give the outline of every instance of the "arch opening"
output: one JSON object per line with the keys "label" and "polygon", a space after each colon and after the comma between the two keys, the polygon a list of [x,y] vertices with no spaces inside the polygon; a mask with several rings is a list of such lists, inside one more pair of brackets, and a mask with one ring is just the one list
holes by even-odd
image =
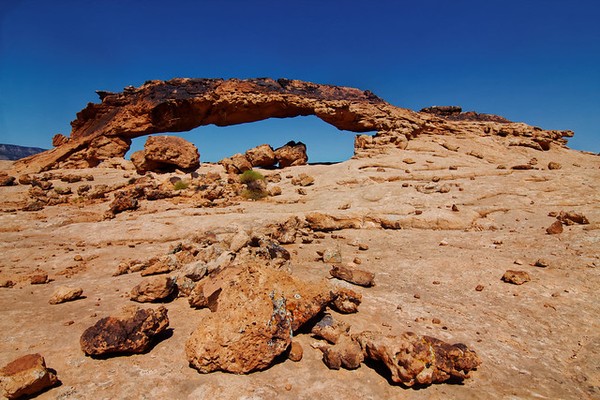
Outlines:
{"label": "arch opening", "polygon": [[[155,135],[165,135],[181,137],[195,144],[199,151],[202,162],[217,162],[224,158],[229,157],[237,153],[244,153],[249,149],[265,143],[275,148],[282,146],[291,140],[303,142],[307,147],[308,163],[335,163],[347,160],[354,155],[354,135],[349,131],[342,131],[313,115],[288,118],[271,118],[259,121],[227,126],[206,125],[195,128],[185,132],[171,132],[159,133]],[[142,149],[148,136],[141,136],[132,140],[132,145],[124,158],[130,159],[132,153]]]}

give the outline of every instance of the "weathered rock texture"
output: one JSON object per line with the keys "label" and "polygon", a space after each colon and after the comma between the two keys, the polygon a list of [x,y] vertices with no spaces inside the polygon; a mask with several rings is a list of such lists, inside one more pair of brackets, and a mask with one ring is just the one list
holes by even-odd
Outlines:
{"label": "weathered rock texture", "polygon": [[150,347],[154,338],[165,331],[169,325],[169,320],[167,314],[167,309],[162,306],[155,310],[132,307],[126,308],[120,316],[103,318],[94,325],[85,330],[80,339],[81,350],[87,355],[96,356],[116,354],[142,353]]}
{"label": "weathered rock texture", "polygon": [[317,314],[332,300],[333,294],[322,284],[308,284],[298,280],[286,273],[256,264],[250,264],[242,267],[230,267],[212,276],[195,292],[201,292],[201,297],[206,299],[206,304],[213,312],[205,317],[186,343],[186,354],[191,365],[203,374],[219,370],[241,374],[267,368],[275,358],[287,350],[292,341],[292,333]]}
{"label": "weathered rock texture", "polygon": [[463,344],[449,344],[438,339],[427,336],[420,336],[408,331],[399,336],[388,336],[373,332],[363,332],[355,337],[363,350],[365,357],[382,362],[390,371],[392,381],[406,385],[404,386],[423,385],[445,382],[451,378],[463,380],[469,377],[469,372],[479,366],[481,362],[476,353]]}
{"label": "weathered rock texture", "polygon": [[190,172],[198,168],[200,164],[199,152],[195,145],[181,138],[174,136],[150,136],[146,142],[143,150],[133,153],[131,159],[136,169],[140,173],[144,173],[148,171],[163,172],[173,172],[176,168],[186,172]]}
{"label": "weathered rock texture", "polygon": [[54,386],[58,381],[54,373],[46,368],[45,359],[39,354],[28,354],[9,363],[0,370],[0,388],[2,391],[3,398],[12,399],[23,398],[24,396],[37,394],[47,388]]}
{"label": "weathered rock texture", "polygon": [[356,132],[377,132],[375,136],[361,135],[355,140],[355,151],[363,155],[385,152],[386,147],[405,148],[408,140],[422,134],[443,134],[470,133],[486,136],[520,137],[531,147],[547,150],[551,143],[564,144],[563,138],[572,136],[572,131],[547,131],[520,123],[473,120],[453,121],[447,118],[425,112],[419,113],[390,105],[369,91],[286,79],[275,80],[267,78],[239,80],[177,78],[167,81],[148,81],[138,88],[128,87],[122,93],[98,92],[101,104],[91,103],[77,114],[77,118],[71,123],[72,131],[68,141],[60,140],[61,145],[43,153],[18,161],[16,167],[22,171],[39,171],[61,167],[79,168],[99,165],[100,161],[115,157],[123,157],[129,148],[132,138],[155,133],[188,131],[199,126],[212,124],[225,126],[268,119],[314,115],[341,130]]}

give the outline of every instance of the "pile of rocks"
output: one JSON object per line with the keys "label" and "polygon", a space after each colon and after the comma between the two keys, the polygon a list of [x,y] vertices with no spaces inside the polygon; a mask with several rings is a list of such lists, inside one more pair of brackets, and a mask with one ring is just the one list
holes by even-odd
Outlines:
{"label": "pile of rocks", "polygon": [[290,141],[284,145],[274,150],[270,145],[264,144],[248,150],[243,154],[239,153],[224,159],[219,162],[226,169],[227,173],[239,174],[254,167],[271,168],[278,166],[281,168],[306,164],[308,160],[306,152],[306,145],[301,142]]}

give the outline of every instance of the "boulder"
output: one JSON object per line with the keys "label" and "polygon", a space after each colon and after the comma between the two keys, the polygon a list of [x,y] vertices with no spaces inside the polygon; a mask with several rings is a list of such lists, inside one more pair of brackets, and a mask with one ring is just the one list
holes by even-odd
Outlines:
{"label": "boulder", "polygon": [[392,381],[410,387],[416,385],[426,385],[445,382],[451,378],[458,380],[463,380],[470,377],[469,372],[477,368],[481,363],[477,354],[462,343],[454,344],[449,344],[433,337],[417,335],[409,331],[398,336],[385,335],[377,332],[366,331],[352,337],[359,343],[366,358],[383,363],[390,371]]}
{"label": "boulder", "polygon": [[63,286],[58,288],[57,288],[50,298],[49,303],[50,304],[54,305],[79,299],[83,293],[83,288],[71,288]]}
{"label": "boulder", "polygon": [[3,398],[12,399],[16,399],[37,394],[44,390],[53,386],[59,382],[55,374],[55,371],[49,370],[46,366],[44,358],[39,354],[28,354],[17,359],[4,366],[0,371],[0,388],[2,391]]}
{"label": "boulder", "polygon": [[169,320],[167,314],[167,309],[162,306],[157,309],[144,309],[134,306],[125,308],[120,316],[107,317],[100,320],[94,325],[85,330],[80,339],[81,350],[87,355],[94,356],[121,354],[135,354],[145,352],[151,345],[154,339],[165,331],[169,325]]}
{"label": "boulder", "polygon": [[146,279],[132,289],[130,299],[137,302],[150,302],[165,301],[174,295],[177,287],[174,279],[167,276],[162,275],[158,276],[154,276]]}
{"label": "boulder", "polygon": [[137,171],[142,174],[149,171],[156,172],[172,172],[178,169],[188,173],[195,170],[200,166],[200,158],[197,147],[193,144],[179,137],[171,136],[149,136],[145,144],[144,150],[136,152],[132,155],[131,159]]}
{"label": "boulder", "polygon": [[332,294],[324,284],[318,283],[307,284],[280,270],[276,270],[256,263],[249,263],[244,265],[235,267],[231,266],[204,279],[197,287],[213,312],[205,316],[186,343],[186,352],[189,363],[200,372],[207,373],[220,370],[234,373],[243,374],[269,367],[278,356],[287,350],[292,341],[292,333],[320,312],[332,299]]}
{"label": "boulder", "polygon": [[288,357],[291,361],[298,362],[303,358],[303,349],[300,343],[296,341],[292,341],[288,355]]}
{"label": "boulder", "polygon": [[245,154],[246,159],[249,161],[252,167],[258,167],[269,168],[274,166],[278,163],[274,151],[270,145],[266,144],[262,144],[254,148],[247,150]]}
{"label": "boulder", "polygon": [[109,209],[107,213],[107,217],[113,217],[117,214],[129,210],[136,210],[139,205],[138,201],[134,194],[128,191],[123,191],[115,193],[114,199],[109,206]]}
{"label": "boulder", "polygon": [[290,166],[307,165],[308,157],[306,153],[306,145],[301,142],[290,141],[283,146],[276,149],[274,151],[275,156],[280,168],[284,168]]}
{"label": "boulder", "polygon": [[225,169],[228,174],[240,174],[248,170],[252,170],[252,165],[245,155],[240,153],[237,153],[230,157],[231,158],[226,158],[218,162],[225,168]]}
{"label": "boulder", "polygon": [[560,211],[557,217],[558,221],[565,225],[582,224],[589,224],[589,221],[587,217],[581,213],[578,213],[574,211],[567,211],[569,212]]}

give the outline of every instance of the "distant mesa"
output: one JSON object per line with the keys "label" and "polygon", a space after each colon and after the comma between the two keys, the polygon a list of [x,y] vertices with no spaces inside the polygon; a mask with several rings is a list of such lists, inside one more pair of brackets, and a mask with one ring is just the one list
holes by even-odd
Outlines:
{"label": "distant mesa", "polygon": [[258,121],[270,118],[285,118],[313,115],[343,131],[375,134],[357,135],[355,141],[355,156],[364,157],[385,152],[392,148],[405,149],[408,141],[422,134],[451,135],[462,133],[484,136],[492,135],[520,140],[524,145],[546,151],[551,145],[564,146],[567,141],[563,138],[573,136],[573,131],[544,130],[521,123],[511,122],[501,117],[473,112],[462,113],[461,107],[433,107],[417,112],[391,105],[367,90],[307,82],[296,80],[263,78],[239,80],[177,78],[168,81],[150,80],[137,88],[128,85],[121,94],[98,90],[101,104],[89,103],[71,123],[72,131],[69,137],[58,135],[53,138],[54,149],[15,162],[15,169],[24,172],[37,172],[58,168],[80,168],[93,167],[110,158],[123,157],[129,149],[133,138],[162,132],[182,132],[206,125],[226,126]]}
{"label": "distant mesa", "polygon": [[0,160],[18,160],[22,158],[37,154],[47,150],[46,149],[34,147],[28,147],[16,145],[8,144],[0,144]]}

